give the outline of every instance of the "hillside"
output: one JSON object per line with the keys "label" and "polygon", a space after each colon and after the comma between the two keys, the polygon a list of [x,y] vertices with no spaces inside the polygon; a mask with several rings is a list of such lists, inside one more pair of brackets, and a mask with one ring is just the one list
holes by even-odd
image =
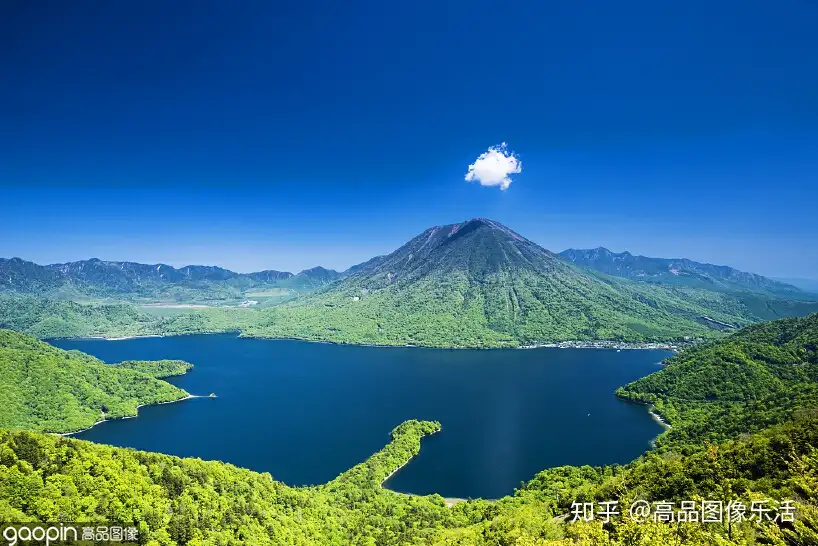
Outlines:
{"label": "hillside", "polygon": [[331,269],[327,269],[319,266],[310,269],[304,270],[286,280],[279,283],[280,286],[292,288],[299,291],[308,290],[314,290],[330,283],[341,277],[341,273]]}
{"label": "hillside", "polygon": [[134,306],[123,304],[88,305],[70,301],[52,300],[30,296],[0,295],[0,328],[23,332],[42,338],[87,337],[118,337],[155,334],[159,333],[159,319],[140,312]]}
{"label": "hillside", "polygon": [[[668,287],[637,283],[577,267],[498,223],[487,219],[475,219],[461,223],[430,228],[389,255],[378,257],[350,269],[342,280],[328,285],[312,295],[263,311],[262,318],[243,331],[246,335],[301,338],[356,343],[469,347],[507,346],[563,340],[607,339],[628,341],[665,340],[689,337],[713,337],[724,324],[738,326],[764,319],[733,294],[689,287]],[[818,308],[816,303],[791,309],[777,303],[782,313],[805,314]],[[764,307],[770,298],[761,298],[758,307]]]}
{"label": "hillside", "polygon": [[693,286],[724,290],[744,290],[797,299],[816,299],[795,286],[759,275],[738,270],[731,267],[703,263],[683,258],[679,259],[656,258],[634,255],[629,252],[614,253],[603,247],[592,249],[569,249],[560,253],[561,257],[575,264],[607,274],[645,282],[651,282],[679,286]]}
{"label": "hillside", "polygon": [[164,264],[143,264],[132,262],[118,262],[95,259],[43,266],[16,258],[6,259],[0,258],[0,294],[30,295],[61,300],[107,299],[140,302],[228,302],[242,299],[247,291],[269,288],[284,287],[299,292],[313,290],[335,279],[340,273],[319,267],[303,271],[297,274],[273,270],[244,274],[213,266],[193,265],[177,268]]}
{"label": "hillside", "polygon": [[[411,496],[382,489],[384,479],[418,453],[424,436],[441,430],[441,423],[411,420],[393,429],[390,442],[380,451],[328,483],[311,487],[290,487],[269,476],[223,463],[143,452],[32,432],[0,430],[0,521],[56,521],[116,522],[138,528],[141,544],[319,544],[323,545],[532,546],[661,546],[668,544],[742,546],[757,544],[800,546],[813,543],[818,531],[818,417],[813,402],[802,398],[794,409],[782,395],[765,401],[767,410],[788,406],[779,423],[752,433],[753,424],[730,431],[733,440],[709,445],[694,437],[679,437],[629,464],[604,467],[558,467],[541,471],[512,495],[495,501],[475,500],[448,506],[440,496]],[[814,365],[818,316],[760,325],[700,348],[683,350],[666,369],[640,381],[674,377],[660,388],[685,397],[700,395],[710,376],[733,399],[748,385],[747,366],[728,366],[719,375],[709,359],[722,350],[732,353],[737,344],[767,357],[766,366],[787,368]],[[572,503],[618,502],[621,515],[635,499],[672,502],[676,511],[684,500],[740,501],[748,508],[759,499],[772,499],[765,507],[780,509],[780,501],[794,499],[795,521],[742,521],[686,525],[631,521],[615,515],[610,521],[571,522]],[[60,351],[24,336],[2,332],[3,350],[16,361],[70,360],[97,372],[95,359],[81,353]],[[729,412],[717,412],[708,417],[714,430],[731,429]],[[61,383],[55,394],[70,393],[71,383]],[[661,439],[670,438],[682,419]],[[810,371],[804,381],[818,381]]]}
{"label": "hillside", "polygon": [[185,391],[157,378],[185,373],[192,365],[179,361],[131,361],[116,365],[108,365],[93,357],[76,351],[63,351],[29,336],[0,329],[0,427],[56,432],[70,432],[90,427],[99,420],[135,416],[139,405],[179,400],[189,395]]}
{"label": "hillside", "polygon": [[672,429],[662,437],[661,444],[700,443],[705,440],[718,441],[735,437],[742,433],[754,432],[787,419],[798,409],[818,407],[818,313],[805,318],[781,320],[749,326],[726,339],[688,349],[668,360],[666,368],[619,389],[617,393],[621,398],[650,404],[672,425]]}

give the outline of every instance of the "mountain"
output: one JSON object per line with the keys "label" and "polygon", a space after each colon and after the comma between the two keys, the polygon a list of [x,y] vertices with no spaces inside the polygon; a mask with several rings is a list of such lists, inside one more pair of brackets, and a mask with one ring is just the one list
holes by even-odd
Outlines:
{"label": "mountain", "polygon": [[191,265],[177,268],[164,264],[145,264],[123,261],[106,261],[94,259],[43,266],[16,258],[0,260],[0,291],[70,300],[93,298],[103,298],[157,302],[189,302],[241,300],[247,290],[277,287],[286,287],[298,291],[313,290],[337,278],[338,272],[318,267],[296,274],[273,270],[244,274],[213,266]]}
{"label": "mountain", "polygon": [[246,274],[246,276],[256,281],[263,283],[276,283],[293,277],[293,273],[274,270],[265,270],[263,271]]}
{"label": "mountain", "polygon": [[[642,282],[585,268],[541,247],[498,222],[477,217],[469,221],[429,228],[390,254],[373,258],[342,273],[318,266],[295,274],[270,270],[246,275],[211,266],[182,267],[95,260],[42,266],[16,259],[0,262],[0,326],[44,337],[161,335],[237,331],[247,336],[292,338],[351,343],[448,347],[498,347],[528,345],[570,340],[660,341],[721,336],[722,332],[763,320],[805,315],[818,310],[818,301],[804,301],[801,291],[788,298],[760,291],[734,290],[708,281],[695,284]],[[233,306],[166,312],[126,305],[122,302],[227,302]],[[767,287],[765,278],[736,272],[722,276]],[[262,303],[238,310],[238,303],[249,298]],[[90,305],[75,303],[85,299],[109,301]]]}
{"label": "mountain", "polygon": [[65,279],[60,272],[17,258],[6,259],[0,257],[0,288],[7,290],[23,292],[47,292],[59,287],[64,283]]}
{"label": "mountain", "polygon": [[476,218],[466,222],[429,228],[389,255],[373,259],[355,267],[352,276],[359,279],[366,278],[375,286],[396,283],[402,284],[418,280],[428,275],[446,275],[456,271],[464,273],[468,279],[480,281],[503,272],[528,270],[546,272],[560,266],[559,261],[554,254],[525,239],[500,223],[485,218]]}
{"label": "mountain", "polygon": [[[494,220],[476,218],[462,223],[431,227],[393,252],[350,268],[343,278],[306,297],[263,310],[264,317],[244,330],[245,335],[301,338],[352,343],[425,345],[451,347],[509,346],[565,340],[601,339],[639,341],[715,335],[712,328],[731,328],[764,319],[742,301],[726,293],[649,285],[609,276],[573,265]],[[756,305],[776,318],[818,310],[818,304],[792,308],[776,301],[774,310],[765,307],[769,300],[761,299]]]}
{"label": "mountain", "polygon": [[319,266],[310,269],[304,270],[293,276],[279,283],[279,286],[290,287],[296,290],[311,290],[319,288],[334,281],[340,277],[341,273],[331,269],[327,269]]}
{"label": "mountain", "polygon": [[636,255],[627,252],[615,253],[603,247],[592,249],[569,249],[560,253],[561,257],[574,263],[607,274],[641,281],[677,285],[701,286],[716,289],[745,290],[801,299],[809,296],[795,286],[752,273],[745,272],[726,266],[721,266],[698,262],[684,258],[676,259],[654,258]]}
{"label": "mountain", "polygon": [[70,432],[90,427],[99,420],[135,416],[139,405],[179,400],[189,395],[185,391],[157,378],[183,373],[192,367],[189,363],[178,361],[131,361],[116,365],[108,365],[95,358],[77,351],[64,351],[29,336],[0,329],[0,426],[54,432]]}
{"label": "mountain", "polygon": [[774,280],[794,286],[806,292],[814,294],[818,294],[818,279],[800,278],[774,278]]}

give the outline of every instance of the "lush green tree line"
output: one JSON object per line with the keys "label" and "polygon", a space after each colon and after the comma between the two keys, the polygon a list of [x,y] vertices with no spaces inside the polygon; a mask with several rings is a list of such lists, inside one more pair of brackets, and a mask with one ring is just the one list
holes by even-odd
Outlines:
{"label": "lush green tree line", "polygon": [[813,303],[775,301],[751,294],[724,293],[689,287],[669,287],[638,283],[588,272],[570,277],[540,275],[525,271],[495,273],[477,282],[458,270],[445,276],[428,275],[408,283],[378,284],[378,279],[352,278],[311,295],[263,308],[217,307],[191,310],[167,316],[147,312],[128,303],[86,304],[27,296],[0,296],[0,327],[28,333],[44,339],[75,337],[117,337],[147,335],[176,335],[233,332],[255,337],[308,339],[344,343],[441,347],[506,347],[567,340],[668,341],[685,338],[717,338],[725,335],[702,317],[741,327],[766,318],[771,314],[804,314]]}
{"label": "lush green tree line", "polygon": [[[326,485],[293,489],[266,475],[225,464],[136,451],[25,431],[0,430],[0,521],[56,521],[115,522],[139,528],[141,544],[384,545],[562,546],[606,544],[616,546],[686,544],[698,546],[768,544],[792,546],[811,543],[818,528],[818,451],[818,418],[813,412],[751,436],[702,449],[686,457],[673,453],[652,453],[624,467],[562,467],[542,472],[512,496],[495,501],[471,501],[448,507],[440,496],[417,497],[381,489],[380,481],[418,452],[421,437],[438,429],[438,423],[410,421],[395,429],[391,442],[380,452]],[[703,524],[636,523],[618,516],[611,521],[573,522],[569,516],[572,502],[619,501],[624,511],[634,499],[671,501],[694,500],[741,500],[749,507],[753,500],[796,500],[796,522],[748,522]]]}
{"label": "lush green tree line", "polygon": [[696,445],[705,440],[717,441],[756,431],[786,419],[797,409],[818,407],[818,313],[802,319],[786,319],[749,326],[726,339],[700,345],[686,350],[668,360],[667,365],[663,370],[618,389],[617,395],[623,398],[650,404],[672,427],[659,441],[659,445]]}
{"label": "lush green tree line", "polygon": [[174,376],[184,375],[188,371],[193,368],[193,364],[180,360],[160,360],[156,361],[132,360],[124,361],[116,365],[119,369],[128,369],[147,374],[159,379]]}
{"label": "lush green tree line", "polygon": [[0,329],[0,426],[61,433],[76,431],[90,427],[99,420],[135,416],[139,405],[175,401],[189,396],[185,391],[157,378],[183,373],[192,367],[189,363],[178,361],[161,361],[157,362],[131,361],[116,365],[108,365],[97,359],[78,351],[63,351],[27,335]]}

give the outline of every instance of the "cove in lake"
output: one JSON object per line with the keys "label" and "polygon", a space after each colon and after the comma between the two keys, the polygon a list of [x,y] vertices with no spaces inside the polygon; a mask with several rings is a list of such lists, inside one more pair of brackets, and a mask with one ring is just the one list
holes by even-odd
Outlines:
{"label": "cove in lake", "polygon": [[618,386],[658,370],[667,351],[542,348],[526,350],[447,350],[350,346],[283,340],[240,339],[232,335],[203,335],[122,340],[59,340],[51,343],[61,348],[81,350],[109,362],[136,359],[184,359],[196,367],[186,375],[168,380],[195,395],[217,394],[217,398],[195,398],[177,403],[139,408],[139,418],[106,422],[74,436],[96,442],[184,456],[219,460],[270,474],[289,485],[323,484],[382,448],[389,440],[390,430],[407,419],[440,420],[443,431],[423,440],[420,454],[386,483],[396,491],[466,498],[499,498],[546,468],[562,465],[626,463],[643,453],[662,429],[644,407],[619,400],[613,394]]}

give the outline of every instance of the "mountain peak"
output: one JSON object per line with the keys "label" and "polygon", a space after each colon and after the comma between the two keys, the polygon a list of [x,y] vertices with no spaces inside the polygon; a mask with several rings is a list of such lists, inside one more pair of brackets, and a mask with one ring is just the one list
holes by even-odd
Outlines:
{"label": "mountain peak", "polygon": [[449,238],[462,237],[470,233],[480,231],[487,233],[503,234],[513,239],[520,241],[526,240],[520,236],[520,235],[501,223],[487,218],[477,217],[460,223],[441,226],[437,226],[426,231],[424,234],[441,230],[448,235]]}
{"label": "mountain peak", "polygon": [[500,225],[499,222],[494,221],[490,219],[482,217],[476,217],[465,221],[461,224],[475,224],[484,225],[492,228],[495,224]]}
{"label": "mountain peak", "polygon": [[465,221],[461,223],[462,226],[473,225],[477,227],[487,227],[493,229],[498,229],[504,231],[511,231],[510,228],[499,222],[488,218],[482,217],[476,217]]}
{"label": "mountain peak", "polygon": [[322,266],[316,266],[311,268],[300,271],[298,275],[328,276],[335,277],[339,275],[337,271],[332,269],[328,269]]}
{"label": "mountain peak", "polygon": [[459,223],[432,226],[390,254],[354,267],[351,272],[358,276],[385,277],[387,283],[406,281],[432,275],[453,278],[462,275],[471,280],[481,282],[490,276],[503,273],[518,274],[523,271],[545,272],[559,266],[559,261],[554,254],[526,239],[499,222],[487,218],[477,217]]}

